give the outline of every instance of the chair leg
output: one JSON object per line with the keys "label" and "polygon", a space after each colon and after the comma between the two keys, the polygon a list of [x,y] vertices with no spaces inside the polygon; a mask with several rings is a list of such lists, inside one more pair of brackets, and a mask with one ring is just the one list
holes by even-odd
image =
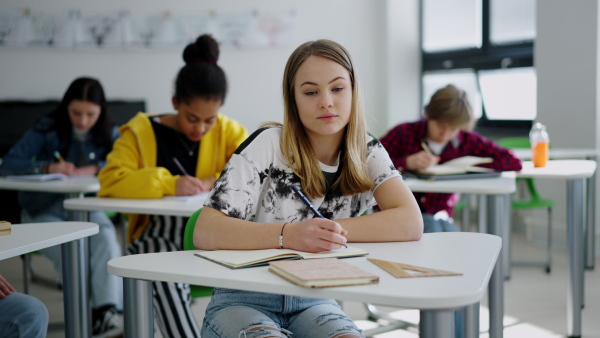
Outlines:
{"label": "chair leg", "polygon": [[[367,319],[377,323],[381,326],[363,331],[363,334],[368,337],[375,335],[384,333],[396,330],[401,329],[405,330],[409,328],[418,328],[418,325],[410,323],[391,317],[388,313],[378,310],[375,305],[368,303],[363,303],[367,310],[368,314]],[[385,323],[378,323],[380,319]]]}
{"label": "chair leg", "polygon": [[548,219],[547,250],[547,259],[546,272],[548,275],[551,271],[552,257],[552,208],[548,208]]}

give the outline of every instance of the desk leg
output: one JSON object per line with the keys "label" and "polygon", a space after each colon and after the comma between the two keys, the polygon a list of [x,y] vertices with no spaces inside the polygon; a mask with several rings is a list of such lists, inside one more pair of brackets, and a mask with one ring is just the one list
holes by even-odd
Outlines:
{"label": "desk leg", "polygon": [[596,172],[591,177],[587,179],[587,217],[587,227],[585,233],[585,238],[586,242],[585,249],[585,268],[588,269],[593,270],[595,266],[595,248],[596,226],[595,204],[596,196]]}
{"label": "desk leg", "polygon": [[419,337],[424,338],[451,338],[455,337],[454,316],[454,310],[420,310],[419,333]]}
{"label": "desk leg", "polygon": [[509,280],[511,276],[512,250],[512,242],[511,238],[512,228],[512,198],[511,194],[504,195],[504,228],[502,237],[503,241],[503,248],[502,252],[504,253],[503,258],[504,262],[503,266],[504,278],[505,280]]}
{"label": "desk leg", "polygon": [[124,308],[125,330],[125,337],[154,337],[152,282],[141,280],[127,278],[123,278],[124,288]]}
{"label": "desk leg", "polygon": [[67,243],[61,245],[63,273],[64,314],[65,324],[65,337],[90,337],[92,332],[90,328],[91,316],[91,309],[89,301],[88,275],[87,252],[87,237]]}
{"label": "desk leg", "polygon": [[487,233],[487,220],[488,214],[487,199],[486,195],[478,195],[478,203],[477,207],[478,213],[478,230],[476,230],[480,233]]}
{"label": "desk leg", "polygon": [[463,322],[464,334],[464,338],[480,338],[480,327],[479,323],[480,317],[480,303],[479,302],[465,307]]}
{"label": "desk leg", "polygon": [[470,195],[468,194],[461,194],[461,198],[462,200],[465,204],[464,208],[462,212],[462,224],[461,231],[468,232],[470,232],[471,228],[470,215]]}
{"label": "desk leg", "polygon": [[503,271],[504,263],[504,252],[506,249],[503,236],[505,223],[503,219],[505,215],[504,210],[504,203],[506,199],[504,195],[488,195],[487,197],[489,210],[487,223],[488,225],[488,233],[503,238],[503,244],[489,282],[488,291],[488,297],[490,329],[490,338],[503,338],[504,299],[504,275]]}
{"label": "desk leg", "polygon": [[567,180],[567,211],[568,245],[568,256],[567,265],[568,269],[567,292],[567,315],[568,337],[581,337],[581,313],[583,302],[583,294],[581,289],[584,284],[583,277],[583,245],[583,233],[584,221],[583,214],[584,210],[583,201],[585,194],[584,185],[585,181],[583,179]]}

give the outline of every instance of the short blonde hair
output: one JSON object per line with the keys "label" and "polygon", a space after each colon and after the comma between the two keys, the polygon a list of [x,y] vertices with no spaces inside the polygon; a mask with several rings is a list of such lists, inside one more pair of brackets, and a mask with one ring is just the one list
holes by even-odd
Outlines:
{"label": "short blonde hair", "polygon": [[455,128],[459,128],[465,130],[472,130],[474,125],[474,120],[472,108],[469,102],[466,92],[451,84],[436,91],[432,96],[429,103],[425,106],[425,113],[427,118],[433,120],[446,123]]}
{"label": "short blonde hair", "polygon": [[343,195],[352,195],[372,189],[374,185],[369,176],[366,163],[367,135],[362,96],[357,79],[357,74],[350,55],[344,47],[331,40],[308,41],[301,45],[292,53],[287,62],[284,73],[283,82],[284,120],[281,142],[281,149],[289,165],[295,173],[300,178],[303,190],[311,199],[323,196],[326,189],[326,181],[300,118],[295,98],[294,83],[298,69],[307,58],[313,55],[327,58],[341,65],[348,71],[352,87],[352,100],[350,116],[341,146],[340,166],[342,171],[340,176],[333,185],[334,189],[339,188]]}

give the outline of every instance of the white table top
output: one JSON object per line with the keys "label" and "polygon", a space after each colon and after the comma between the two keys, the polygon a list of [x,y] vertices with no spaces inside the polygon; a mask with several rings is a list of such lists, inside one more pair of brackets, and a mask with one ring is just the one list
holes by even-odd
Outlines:
{"label": "white table top", "polygon": [[[549,151],[550,158],[555,159],[567,159],[588,158],[592,158],[598,157],[599,151],[593,148],[551,148]],[[532,151],[529,149],[511,149],[517,157],[523,160],[530,160],[532,156]]]}
{"label": "white table top", "polygon": [[362,257],[343,259],[349,263],[380,276],[380,284],[315,289],[299,287],[268,271],[268,267],[261,267],[233,270],[193,255],[194,251],[185,251],[123,256],[108,262],[108,273],[134,279],[166,281],[227,288],[243,288],[244,290],[347,300],[418,309],[448,309],[465,306],[480,301],[487,289],[487,285],[500,250],[502,241],[500,237],[479,233],[457,232],[455,233],[426,233],[420,241],[396,243],[353,243],[353,246],[365,249],[370,253],[367,257],[420,266],[463,273],[463,276],[408,278],[397,279]]}
{"label": "white table top", "polygon": [[0,236],[0,260],[39,250],[97,234],[99,232],[99,228],[97,224],[88,222],[48,222],[44,223],[34,223],[12,224],[12,233],[9,235]]}
{"label": "white table top", "polygon": [[100,189],[100,185],[96,176],[74,176],[66,180],[54,180],[42,182],[29,181],[8,179],[4,177],[0,177],[0,189],[8,190],[33,191],[59,193],[81,193],[96,192]]}
{"label": "white table top", "polygon": [[515,172],[505,172],[500,177],[473,179],[443,180],[436,181],[424,180],[413,178],[404,178],[405,182],[411,191],[416,192],[449,193],[481,194],[488,195],[509,194],[516,191]]}
{"label": "white table top", "polygon": [[550,160],[545,167],[534,168],[532,161],[524,161],[522,170],[517,173],[517,177],[526,178],[539,178],[562,179],[571,179],[590,178],[594,173],[597,166],[596,162],[591,160]]}
{"label": "white table top", "polygon": [[110,211],[134,214],[148,214],[152,215],[156,214],[170,216],[182,216],[187,217],[191,216],[194,212],[203,207],[204,201],[199,200],[185,201],[166,199],[134,199],[112,198],[90,197],[84,198],[76,198],[66,199],[64,202],[65,209],[70,210],[90,211],[94,210],[105,211]]}

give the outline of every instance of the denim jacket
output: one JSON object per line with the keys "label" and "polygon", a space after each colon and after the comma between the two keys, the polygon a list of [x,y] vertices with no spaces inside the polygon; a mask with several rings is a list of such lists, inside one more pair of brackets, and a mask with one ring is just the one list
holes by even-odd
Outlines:
{"label": "denim jacket", "polygon": [[[54,120],[47,117],[42,117],[33,128],[27,131],[24,135],[5,155],[0,166],[0,176],[13,175],[41,174],[43,166],[56,161],[54,153],[61,148],[61,143],[54,128]],[[70,148],[67,154],[62,154],[65,160],[81,166],[92,164],[98,164],[100,170],[106,163],[105,159],[100,162],[99,158],[105,158],[108,149],[103,145],[99,145],[89,138],[83,142],[77,141],[73,135]],[[64,194],[19,191],[19,203],[30,215],[35,216],[40,214],[58,200],[62,200],[67,196]],[[118,128],[115,126],[112,132],[112,142],[118,137]],[[82,148],[84,157],[79,156]]]}

